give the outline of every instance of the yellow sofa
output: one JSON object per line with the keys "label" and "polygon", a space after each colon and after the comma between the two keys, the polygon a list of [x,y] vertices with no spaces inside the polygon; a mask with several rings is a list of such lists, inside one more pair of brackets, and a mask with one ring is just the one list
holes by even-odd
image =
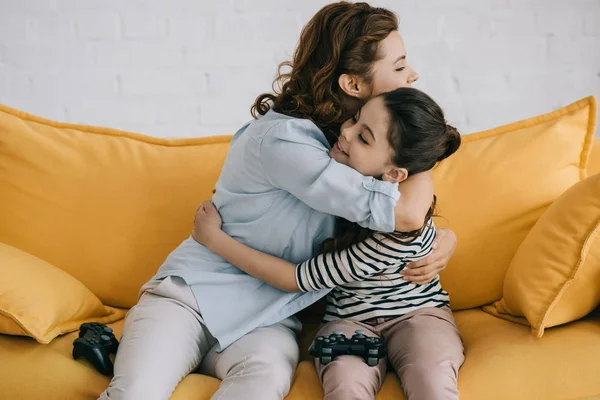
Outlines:
{"label": "yellow sofa", "polygon": [[[52,293],[53,279],[70,279],[82,288],[80,296],[97,296],[102,318],[117,319],[135,303],[139,287],[154,273],[169,252],[189,234],[195,207],[210,194],[228,150],[229,137],[170,140],[154,138],[108,129],[58,123],[0,106],[0,242],[29,254],[60,271],[61,277],[43,279],[31,272],[15,276],[12,289],[18,301],[29,302],[21,317],[7,311],[0,292],[1,329],[11,334],[0,334],[0,400],[63,400],[95,399],[110,381],[85,362],[71,359],[72,343],[78,332],[56,336],[50,332],[70,332],[83,318],[36,336],[32,325],[41,324],[38,314],[29,322],[25,313],[49,313],[53,298],[36,299],[39,293]],[[460,242],[455,258],[441,277],[452,297],[456,320],[463,338],[466,357],[458,378],[462,400],[545,399],[600,399],[600,309],[576,321],[547,329],[542,339],[532,335],[531,328],[484,312],[481,307],[502,298],[504,274],[520,243],[554,200],[573,184],[600,171],[600,139],[596,139],[590,151],[597,109],[591,98],[550,114],[465,137],[462,149],[435,172],[442,224],[456,230]],[[304,353],[287,400],[322,399],[322,392],[313,364],[306,350],[319,324],[319,313],[310,309],[301,314],[306,327],[299,343]],[[182,380],[171,399],[209,399],[220,381],[195,373]],[[404,399],[398,378],[390,372],[377,399]],[[67,299],[74,294],[63,289],[60,293],[44,294]],[[123,322],[122,318],[110,324],[119,336]],[[491,230],[496,236],[485,236]]]}

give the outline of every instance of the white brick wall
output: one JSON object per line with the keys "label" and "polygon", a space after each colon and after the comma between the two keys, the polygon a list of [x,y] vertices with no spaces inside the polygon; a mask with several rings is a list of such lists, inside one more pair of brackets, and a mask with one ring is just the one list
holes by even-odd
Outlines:
{"label": "white brick wall", "polygon": [[[255,97],[270,88],[278,63],[290,57],[302,26],[327,0],[0,0],[0,102],[53,119],[115,127],[163,137],[200,136],[233,132],[250,118],[249,109]],[[430,93],[444,106],[451,121],[465,134],[549,111],[590,94],[600,97],[600,0],[376,0],[371,3],[387,7],[399,14],[410,60],[422,76],[417,86]]]}

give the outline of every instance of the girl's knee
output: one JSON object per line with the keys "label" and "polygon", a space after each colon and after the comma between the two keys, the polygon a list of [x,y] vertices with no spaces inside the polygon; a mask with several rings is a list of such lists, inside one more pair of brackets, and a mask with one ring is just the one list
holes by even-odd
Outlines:
{"label": "girl's knee", "polygon": [[321,379],[325,395],[325,399],[331,400],[338,399],[374,399],[381,384],[382,377],[379,367],[369,367],[360,359],[354,360],[354,357],[337,360],[326,366],[321,368]]}
{"label": "girl's knee", "polygon": [[430,363],[423,361],[407,366],[405,372],[401,377],[402,385],[409,400],[443,400],[458,399],[457,379],[458,377],[458,367],[453,362],[449,361]]}

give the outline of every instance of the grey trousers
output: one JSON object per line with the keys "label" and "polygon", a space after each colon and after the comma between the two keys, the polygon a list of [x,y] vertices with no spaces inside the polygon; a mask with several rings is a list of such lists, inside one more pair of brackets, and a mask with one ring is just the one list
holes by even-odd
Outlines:
{"label": "grey trousers", "polygon": [[341,356],[324,366],[316,359],[317,371],[322,383],[326,400],[365,400],[374,399],[385,378],[388,363],[397,372],[408,400],[454,400],[460,398],[457,386],[458,371],[464,360],[462,341],[451,312],[449,308],[423,308],[388,321],[379,319],[368,324],[349,320],[340,320],[327,323],[319,330],[318,335],[328,335],[336,331],[340,331],[350,338],[357,329],[363,330],[367,336],[383,338],[387,344],[389,357],[380,361],[379,366],[371,367],[366,364],[363,359],[356,356]]}
{"label": "grey trousers", "polygon": [[274,325],[256,329],[238,340],[221,353],[215,351],[215,340],[205,326],[190,288],[181,278],[169,277],[161,281],[151,281],[142,288],[142,294],[138,302],[127,314],[119,347],[115,361],[114,376],[109,386],[100,396],[99,400],[167,400],[182,379],[194,371],[221,379],[222,383],[212,399],[217,400],[242,399],[279,400],[284,398],[288,393],[293,375],[299,359],[299,350],[296,338],[301,323],[294,317]]}

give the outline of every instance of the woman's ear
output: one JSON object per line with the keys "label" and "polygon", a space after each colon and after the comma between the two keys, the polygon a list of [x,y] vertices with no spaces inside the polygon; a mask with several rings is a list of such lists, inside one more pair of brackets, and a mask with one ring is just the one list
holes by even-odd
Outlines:
{"label": "woman's ear", "polygon": [[364,99],[366,91],[366,86],[361,79],[354,75],[348,74],[342,74],[338,79],[338,83],[343,92],[352,97],[359,99]]}
{"label": "woman's ear", "polygon": [[407,169],[393,166],[386,172],[382,175],[382,180],[385,181],[395,183],[399,183],[407,179],[408,177],[408,173]]}

